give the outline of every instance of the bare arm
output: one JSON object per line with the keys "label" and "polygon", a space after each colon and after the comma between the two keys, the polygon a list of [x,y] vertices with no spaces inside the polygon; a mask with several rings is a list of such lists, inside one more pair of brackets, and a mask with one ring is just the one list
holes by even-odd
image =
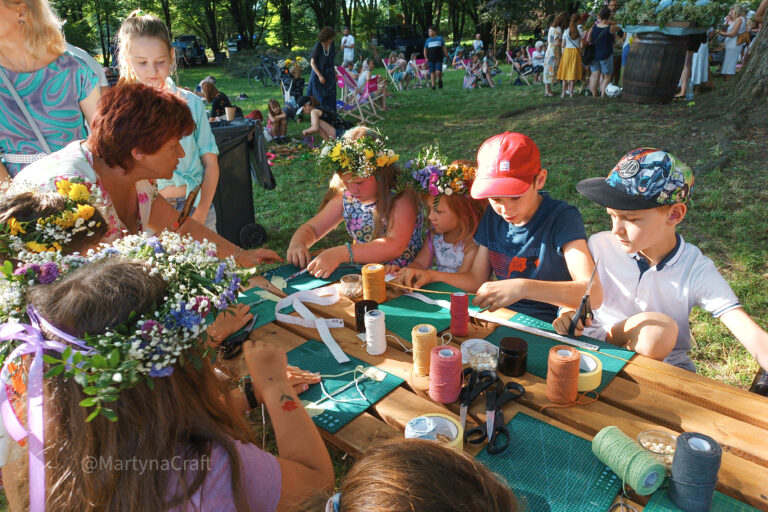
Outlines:
{"label": "bare arm", "polygon": [[90,125],[95,114],[97,107],[98,102],[101,97],[101,88],[97,86],[86,98],[79,103],[82,112],[85,118],[89,125]]}
{"label": "bare arm", "polygon": [[9,181],[11,180],[10,174],[7,169],[1,161],[0,164],[0,182]]}
{"label": "bare arm", "polygon": [[292,237],[288,249],[286,258],[288,262],[302,268],[306,267],[310,261],[309,248],[325,236],[338,225],[343,219],[343,197],[339,194],[328,202],[313,218],[298,228]]}
{"label": "bare arm", "polygon": [[191,218],[201,224],[204,224],[210,208],[217,188],[220,172],[217,155],[212,153],[206,153],[201,158],[204,169],[204,173],[201,190],[200,200],[196,209]]}
{"label": "bare arm", "polygon": [[322,114],[319,110],[315,109],[310,112],[310,127],[302,131],[305,135],[313,133],[316,133],[320,131],[319,124],[320,117]]}
{"label": "bare arm", "polygon": [[422,248],[414,259],[406,268],[419,269],[429,269],[432,263],[434,255],[433,252],[432,247],[430,247],[430,236],[429,234],[422,247]]}
{"label": "bare arm", "polygon": [[473,293],[488,280],[491,270],[488,247],[478,245],[473,260],[470,264],[466,258],[459,272],[453,274],[430,270],[404,269],[399,276],[399,282],[412,287],[421,288],[425,285],[433,282],[442,281],[468,292]]}
{"label": "bare arm", "polygon": [[721,31],[721,34],[725,37],[733,37],[737,36],[741,25],[742,21],[741,17],[739,17],[734,24],[733,29],[731,32],[727,32]]}
{"label": "bare arm", "polygon": [[753,18],[756,22],[763,22],[765,13],[768,8],[768,0],[762,0]]}
{"label": "bare arm", "polygon": [[311,68],[313,69],[318,78],[322,84],[325,84],[325,78],[316,65],[314,58],[311,58],[310,61]]}
{"label": "bare arm", "polygon": [[768,370],[768,333],[760,326],[740,307],[727,312],[720,317],[723,322],[737,339],[741,342],[762,368]]}

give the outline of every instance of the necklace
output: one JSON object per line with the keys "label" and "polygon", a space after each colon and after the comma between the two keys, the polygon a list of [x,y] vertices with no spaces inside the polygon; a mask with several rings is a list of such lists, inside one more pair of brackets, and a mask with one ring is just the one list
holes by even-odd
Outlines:
{"label": "necklace", "polygon": [[330,50],[330,46],[329,44],[327,50],[326,47],[324,43],[321,43],[321,44],[323,48],[324,56],[328,57]]}

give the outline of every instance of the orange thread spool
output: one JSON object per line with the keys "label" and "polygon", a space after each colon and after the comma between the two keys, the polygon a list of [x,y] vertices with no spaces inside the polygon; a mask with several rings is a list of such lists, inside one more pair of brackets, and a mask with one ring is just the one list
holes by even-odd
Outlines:
{"label": "orange thread spool", "polygon": [[575,347],[564,345],[558,345],[550,349],[548,360],[548,369],[546,381],[546,393],[547,399],[556,404],[571,404],[575,402],[578,392],[578,379],[580,364],[580,353]]}
{"label": "orange thread spool", "polygon": [[386,301],[386,285],[385,278],[386,274],[384,265],[376,263],[365,264],[362,269],[363,295],[365,300],[373,300],[380,304]]}

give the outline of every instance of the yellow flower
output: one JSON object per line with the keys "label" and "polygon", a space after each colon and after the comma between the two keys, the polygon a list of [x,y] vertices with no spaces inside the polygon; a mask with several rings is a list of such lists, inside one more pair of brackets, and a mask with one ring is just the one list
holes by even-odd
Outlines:
{"label": "yellow flower", "polygon": [[369,160],[373,159],[374,155],[374,152],[370,149],[365,149],[364,155],[365,153],[365,158]]}
{"label": "yellow flower", "polygon": [[53,248],[57,251],[62,251],[62,247],[58,242],[54,241],[52,244]]}
{"label": "yellow flower", "polygon": [[81,184],[72,184],[68,194],[70,199],[74,201],[86,201],[90,198],[90,193],[88,189],[85,185]]}
{"label": "yellow flower", "polygon": [[85,220],[89,219],[94,215],[95,211],[94,207],[85,203],[84,205],[78,205],[77,208],[79,216]]}
{"label": "yellow flower", "polygon": [[44,252],[48,251],[48,247],[45,245],[34,241],[30,241],[25,244],[26,248],[34,252],[41,253],[39,252]]}
{"label": "yellow flower", "polygon": [[387,166],[389,162],[389,158],[386,156],[380,156],[376,159],[376,163],[377,167],[383,167]]}
{"label": "yellow flower", "polygon": [[14,236],[19,233],[26,234],[25,230],[19,221],[13,216],[7,223],[10,230],[10,234]]}
{"label": "yellow flower", "polygon": [[67,179],[56,182],[57,191],[62,195],[67,196],[69,195],[71,183]]}
{"label": "yellow flower", "polygon": [[395,154],[395,155],[390,156],[389,163],[391,165],[395,163],[399,160],[399,155]]}

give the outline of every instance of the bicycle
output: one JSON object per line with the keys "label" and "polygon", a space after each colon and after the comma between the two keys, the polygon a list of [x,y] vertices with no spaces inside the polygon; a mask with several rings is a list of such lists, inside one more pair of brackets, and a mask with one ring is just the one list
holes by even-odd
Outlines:
{"label": "bicycle", "polygon": [[257,83],[260,81],[263,87],[267,87],[268,85],[277,86],[280,84],[280,70],[278,66],[278,60],[272,57],[260,56],[262,62],[257,66],[250,69],[248,73],[248,80],[250,87],[255,88]]}

